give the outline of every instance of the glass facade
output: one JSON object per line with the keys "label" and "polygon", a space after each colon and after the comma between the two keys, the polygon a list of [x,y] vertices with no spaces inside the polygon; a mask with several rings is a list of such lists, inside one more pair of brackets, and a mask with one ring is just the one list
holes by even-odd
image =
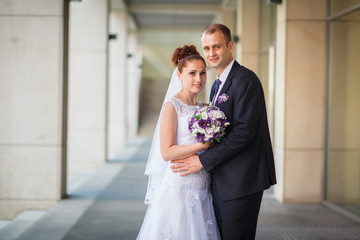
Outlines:
{"label": "glass facade", "polygon": [[360,216],[360,93],[360,28],[360,14],[359,1],[329,0],[328,41],[328,83],[327,118],[327,147],[325,177],[325,200],[338,206],[356,215]]}
{"label": "glass facade", "polygon": [[360,1],[358,0],[329,0],[329,15],[332,16],[344,11],[348,10],[348,9],[353,7],[360,3]]}
{"label": "glass facade", "polygon": [[266,0],[260,0],[260,8],[259,45],[259,77],[262,82],[265,96],[267,104],[269,123],[271,134],[273,137],[274,123],[274,105],[275,83],[275,54],[276,32],[276,7],[273,5],[269,5]]}

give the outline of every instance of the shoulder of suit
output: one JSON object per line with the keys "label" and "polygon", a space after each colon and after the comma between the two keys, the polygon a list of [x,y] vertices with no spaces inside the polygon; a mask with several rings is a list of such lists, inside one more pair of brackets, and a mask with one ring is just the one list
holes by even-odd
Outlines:
{"label": "shoulder of suit", "polygon": [[242,65],[241,65],[236,61],[235,61],[233,66],[232,71],[235,71],[235,78],[239,78],[243,79],[244,78],[250,80],[254,80],[258,79],[257,75],[251,70],[248,68]]}
{"label": "shoulder of suit", "polygon": [[233,66],[233,70],[242,71],[246,73],[249,72],[249,73],[253,73],[253,71],[243,65],[242,65],[235,60]]}

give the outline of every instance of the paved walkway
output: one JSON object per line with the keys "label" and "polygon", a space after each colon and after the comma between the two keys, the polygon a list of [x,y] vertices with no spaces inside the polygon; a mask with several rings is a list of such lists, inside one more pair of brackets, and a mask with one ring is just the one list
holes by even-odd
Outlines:
{"label": "paved walkway", "polygon": [[[149,139],[138,139],[133,142],[112,162],[105,165],[97,171],[85,173],[75,178],[70,180],[69,187],[70,197],[64,200],[47,212],[37,211],[30,211],[24,213],[0,229],[0,240],[99,240],[135,240],[141,225],[146,208],[143,202],[146,189],[147,179],[143,174],[150,145]],[[296,204],[281,204],[272,197],[271,191],[266,191],[260,213],[257,240],[273,240],[292,239],[297,240],[326,239],[343,240],[360,239],[360,224],[353,220],[340,214],[321,204],[310,204],[306,205]]]}

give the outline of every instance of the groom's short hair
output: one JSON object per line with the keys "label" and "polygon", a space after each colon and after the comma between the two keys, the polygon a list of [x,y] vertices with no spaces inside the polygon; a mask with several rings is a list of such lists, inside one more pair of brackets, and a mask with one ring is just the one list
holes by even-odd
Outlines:
{"label": "groom's short hair", "polygon": [[201,35],[201,37],[206,34],[212,34],[218,31],[222,32],[226,41],[226,45],[227,44],[231,41],[231,32],[229,28],[222,24],[212,24],[208,26],[204,29],[204,30]]}

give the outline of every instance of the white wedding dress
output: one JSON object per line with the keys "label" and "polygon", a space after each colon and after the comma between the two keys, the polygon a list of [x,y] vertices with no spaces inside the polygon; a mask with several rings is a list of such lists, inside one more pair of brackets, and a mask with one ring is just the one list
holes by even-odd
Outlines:
{"label": "white wedding dress", "polygon": [[[136,240],[219,240],[220,236],[218,230],[212,203],[212,197],[210,191],[210,177],[206,171],[202,170],[196,173],[181,177],[179,173],[173,173],[170,167],[171,164],[169,160],[161,184],[157,193],[147,210],[142,227]],[[176,140],[176,145],[185,145],[197,142],[190,134],[188,127],[188,120],[196,107],[188,105],[173,97],[168,100],[174,105],[178,118]]]}

